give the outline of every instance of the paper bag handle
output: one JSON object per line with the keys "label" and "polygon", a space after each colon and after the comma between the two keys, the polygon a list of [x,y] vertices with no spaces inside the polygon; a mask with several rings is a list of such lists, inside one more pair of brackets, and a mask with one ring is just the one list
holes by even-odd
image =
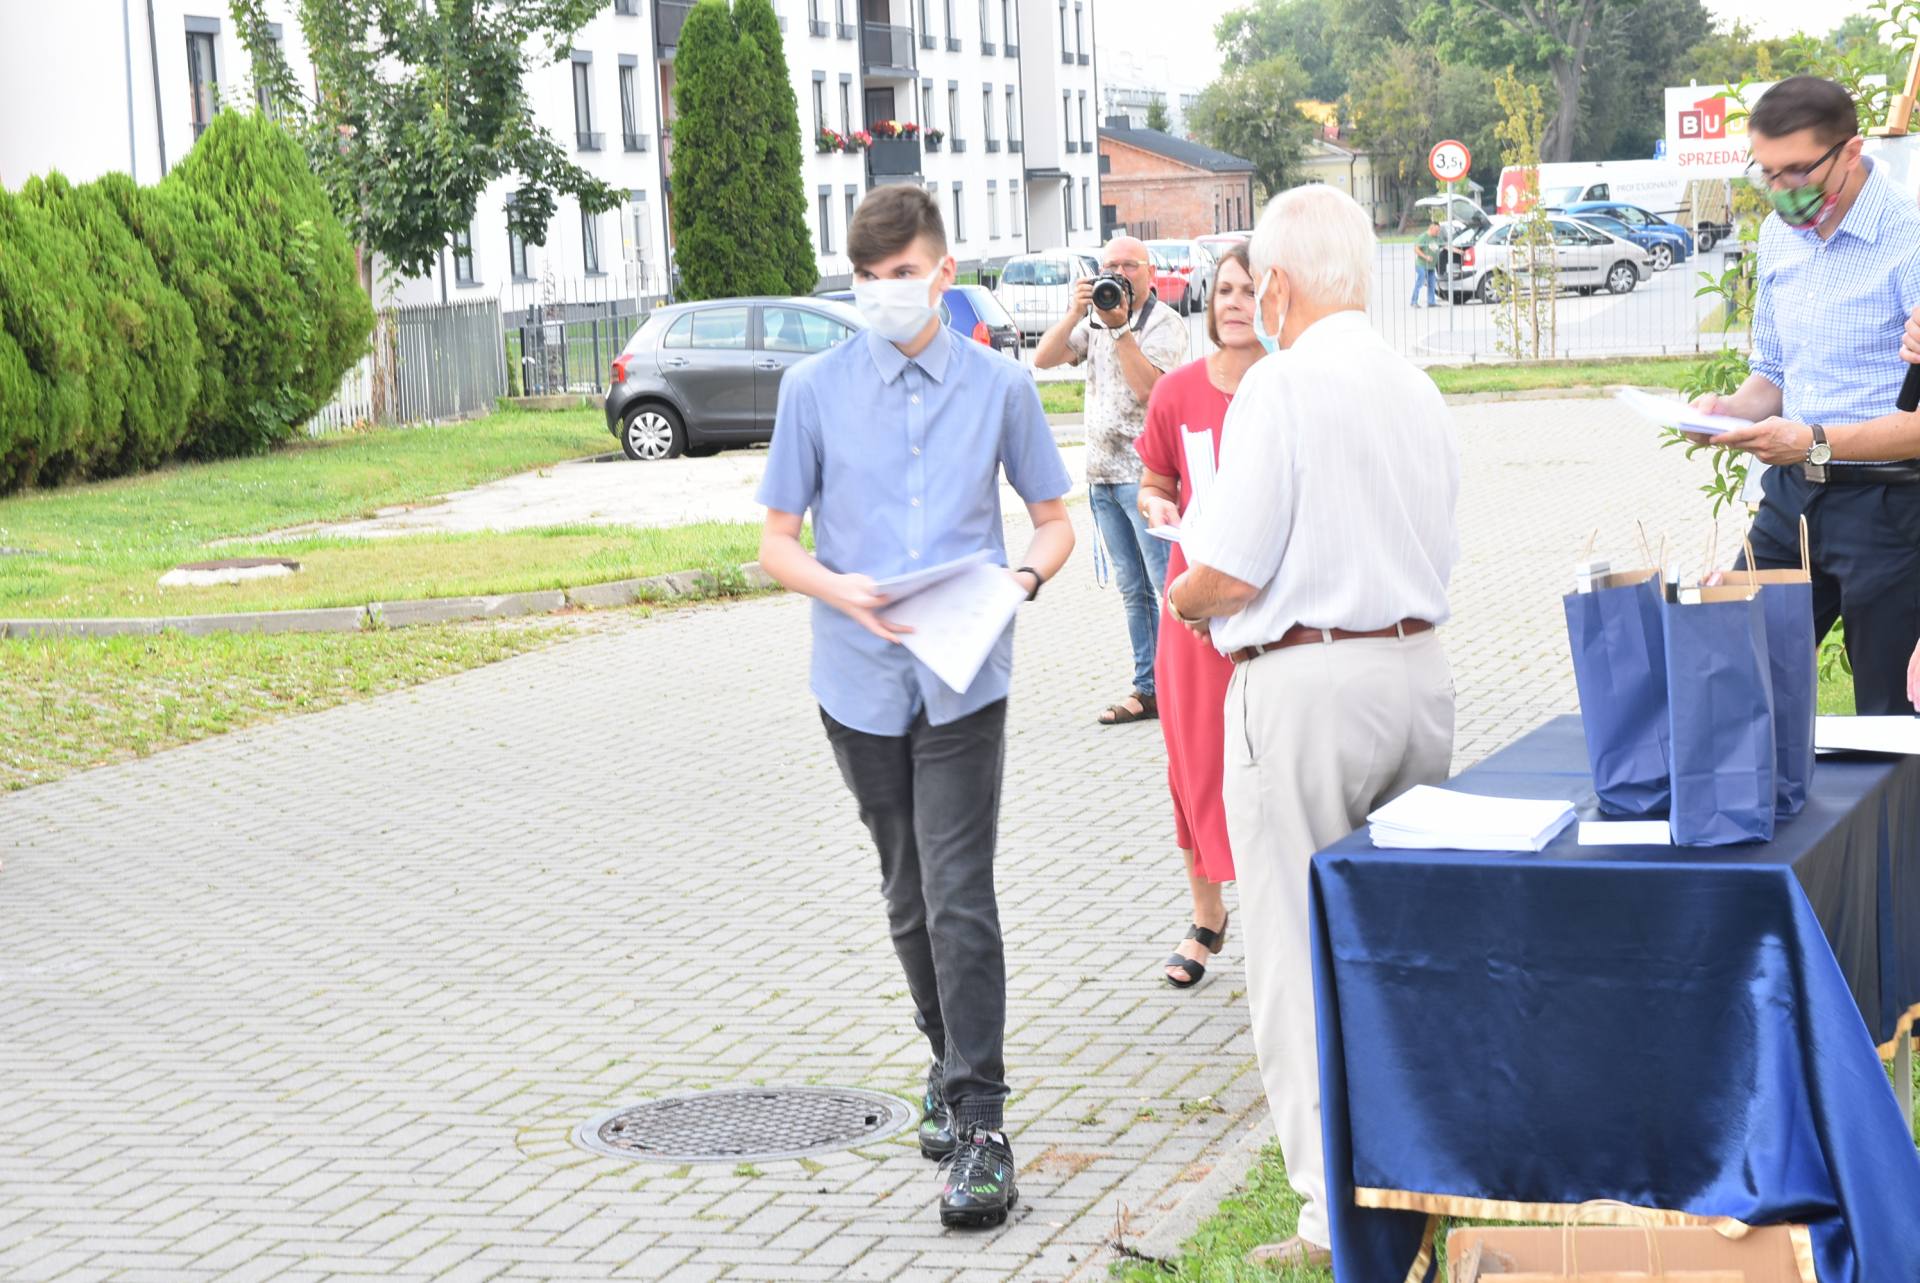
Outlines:
{"label": "paper bag handle", "polygon": [[1799,533],[1803,572],[1811,576],[1810,542],[1807,517],[1802,513],[1799,518]]}
{"label": "paper bag handle", "polygon": [[1757,560],[1749,535],[1743,535],[1742,541],[1745,555],[1747,584],[1751,588],[1757,586],[1759,569],[1757,565]]}
{"label": "paper bag handle", "polygon": [[1594,1208],[1622,1209],[1630,1213],[1643,1232],[1647,1243],[1650,1273],[1657,1277],[1665,1273],[1656,1238],[1653,1229],[1653,1219],[1646,1210],[1617,1200],[1602,1199],[1586,1201],[1570,1209],[1563,1223],[1562,1254],[1562,1273],[1575,1280],[1581,1277],[1577,1249],[1577,1231],[1587,1210]]}
{"label": "paper bag handle", "polygon": [[1640,548],[1647,565],[1654,565],[1652,551],[1647,538],[1643,522],[1635,521],[1636,529]]}

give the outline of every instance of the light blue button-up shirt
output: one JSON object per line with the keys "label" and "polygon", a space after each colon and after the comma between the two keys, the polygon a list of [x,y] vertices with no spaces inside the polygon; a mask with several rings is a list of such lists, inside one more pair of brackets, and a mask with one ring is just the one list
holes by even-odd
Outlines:
{"label": "light blue button-up shirt", "polygon": [[1899,356],[1903,329],[1911,309],[1920,304],[1920,213],[1914,199],[1877,170],[1871,170],[1859,194],[1830,239],[1788,227],[1777,215],[1770,215],[1761,229],[1751,368],[1782,390],[1783,417],[1796,422],[1825,425],[1866,421],[1892,413],[1907,367]]}
{"label": "light blue button-up shirt", "polygon": [[[774,435],[757,502],[777,511],[812,514],[815,555],[829,570],[886,579],[984,551],[1007,565],[998,483],[1002,466],[1013,489],[1029,504],[1061,498],[1073,487],[1027,370],[979,344],[959,341],[944,324],[928,347],[913,359],[870,331],[790,368],[782,379]],[[846,727],[876,735],[903,736],[923,708],[934,726],[956,721],[1007,695],[1011,668],[1011,623],[967,691],[956,694],[903,647],[885,641],[825,602],[813,602],[812,693],[826,712]]]}

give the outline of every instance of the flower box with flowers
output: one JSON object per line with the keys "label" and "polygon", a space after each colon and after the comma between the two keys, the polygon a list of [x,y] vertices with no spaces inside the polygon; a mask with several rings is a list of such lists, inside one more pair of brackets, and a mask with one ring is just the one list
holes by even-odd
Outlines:
{"label": "flower box with flowers", "polygon": [[931,151],[938,151],[945,136],[943,131],[936,128],[930,128],[924,131],[923,137],[926,150]]}
{"label": "flower box with flowers", "polygon": [[847,138],[830,129],[821,128],[816,135],[816,151],[822,154],[847,151]]}
{"label": "flower box with flowers", "polygon": [[858,152],[864,150],[872,144],[873,136],[869,131],[861,130],[853,133],[845,138],[844,150],[851,152]]}

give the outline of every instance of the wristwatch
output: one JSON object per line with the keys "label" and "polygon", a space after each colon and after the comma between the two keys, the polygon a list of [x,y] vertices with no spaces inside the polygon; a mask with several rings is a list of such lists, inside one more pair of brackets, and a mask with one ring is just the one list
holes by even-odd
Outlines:
{"label": "wristwatch", "polygon": [[1021,566],[1015,570],[1015,574],[1022,573],[1032,574],[1034,581],[1034,587],[1028,594],[1026,600],[1030,602],[1036,599],[1041,586],[1045,581],[1037,570],[1030,566]]}
{"label": "wristwatch", "polygon": [[1823,426],[1816,424],[1809,425],[1814,442],[1807,451],[1806,463],[1822,468],[1832,460],[1832,450],[1827,440]]}

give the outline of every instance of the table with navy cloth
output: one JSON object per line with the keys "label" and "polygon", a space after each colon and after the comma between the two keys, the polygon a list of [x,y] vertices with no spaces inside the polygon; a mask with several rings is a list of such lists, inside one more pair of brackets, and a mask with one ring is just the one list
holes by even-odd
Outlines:
{"label": "table with navy cloth", "polygon": [[[1377,850],[1362,830],[1312,858],[1311,911],[1328,1198],[1337,1283],[1391,1283],[1429,1276],[1436,1215],[1552,1221],[1583,1200],[1612,1199],[1682,1217],[1807,1226],[1795,1239],[1806,1283],[1920,1283],[1920,1160],[1881,1060],[1920,1010],[1920,758],[1821,758],[1806,808],[1767,843],[1725,848],[1581,847],[1571,827],[1540,854]],[[1585,819],[1598,818],[1579,717],[1560,717],[1513,743],[1448,785],[1482,795],[1572,801]]]}

